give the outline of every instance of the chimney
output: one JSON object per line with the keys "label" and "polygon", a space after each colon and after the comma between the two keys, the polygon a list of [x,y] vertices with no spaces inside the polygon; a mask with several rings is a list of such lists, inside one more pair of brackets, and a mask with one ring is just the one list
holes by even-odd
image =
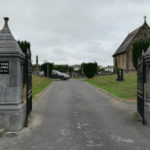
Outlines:
{"label": "chimney", "polygon": [[4,27],[8,27],[8,23],[9,19],[8,17],[4,17],[4,21],[5,21]]}

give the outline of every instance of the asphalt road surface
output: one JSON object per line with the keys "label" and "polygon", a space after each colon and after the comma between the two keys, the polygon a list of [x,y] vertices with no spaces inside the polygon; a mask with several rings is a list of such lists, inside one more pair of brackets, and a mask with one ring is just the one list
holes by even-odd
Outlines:
{"label": "asphalt road surface", "polygon": [[141,122],[138,119],[135,112],[136,110],[135,103],[128,102],[123,102],[109,96],[102,92],[98,89],[88,84],[81,80],[71,80],[67,81],[54,81],[37,99],[34,103],[32,116],[28,127],[17,133],[5,133],[0,139],[0,150],[150,150],[150,126],[143,126]]}

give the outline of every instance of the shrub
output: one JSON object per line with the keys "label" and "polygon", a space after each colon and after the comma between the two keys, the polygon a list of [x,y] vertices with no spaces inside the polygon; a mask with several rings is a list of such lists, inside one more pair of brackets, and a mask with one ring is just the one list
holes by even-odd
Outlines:
{"label": "shrub", "polygon": [[96,75],[97,69],[97,63],[96,62],[94,63],[83,63],[83,71],[85,74],[87,78],[91,78],[94,77],[95,73]]}
{"label": "shrub", "polygon": [[[30,46],[30,43],[26,41],[18,41],[18,43],[23,53],[26,55],[27,51],[28,48],[31,54]],[[26,67],[26,63],[24,63],[23,70],[23,85],[27,84],[26,83],[26,74],[27,68]]]}
{"label": "shrub", "polygon": [[142,55],[142,51],[146,52],[150,44],[150,41],[137,41],[139,42],[135,42],[133,43],[132,58],[133,64],[136,70],[137,70],[137,66],[138,60]]}
{"label": "shrub", "polygon": [[54,64],[53,69],[61,72],[67,72],[69,70],[69,66],[67,65],[55,65]]}
{"label": "shrub", "polygon": [[44,76],[48,77],[47,76],[47,70],[49,70],[48,78],[49,77],[50,77],[52,73],[53,65],[53,63],[43,63],[41,66],[41,71],[44,71]]}

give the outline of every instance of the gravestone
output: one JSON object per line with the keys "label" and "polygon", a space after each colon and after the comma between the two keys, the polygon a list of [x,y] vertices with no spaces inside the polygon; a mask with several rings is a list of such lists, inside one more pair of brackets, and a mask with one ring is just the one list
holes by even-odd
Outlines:
{"label": "gravestone", "polygon": [[19,46],[17,42],[14,38],[8,26],[8,22],[9,18],[6,17],[4,18],[5,22],[3,29],[0,32],[0,128],[4,128],[12,131],[16,131],[21,129],[24,125],[25,121],[26,108],[24,103],[23,100],[23,69],[24,57],[25,57]]}
{"label": "gravestone", "polygon": [[119,81],[123,81],[124,80],[123,75],[123,69],[118,69],[117,72],[117,79],[115,80]]}

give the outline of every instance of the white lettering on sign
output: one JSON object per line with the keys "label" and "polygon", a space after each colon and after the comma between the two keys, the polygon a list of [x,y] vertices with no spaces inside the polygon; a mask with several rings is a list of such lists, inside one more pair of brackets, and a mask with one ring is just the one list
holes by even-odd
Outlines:
{"label": "white lettering on sign", "polygon": [[7,61],[0,61],[0,74],[9,74],[9,62]]}

